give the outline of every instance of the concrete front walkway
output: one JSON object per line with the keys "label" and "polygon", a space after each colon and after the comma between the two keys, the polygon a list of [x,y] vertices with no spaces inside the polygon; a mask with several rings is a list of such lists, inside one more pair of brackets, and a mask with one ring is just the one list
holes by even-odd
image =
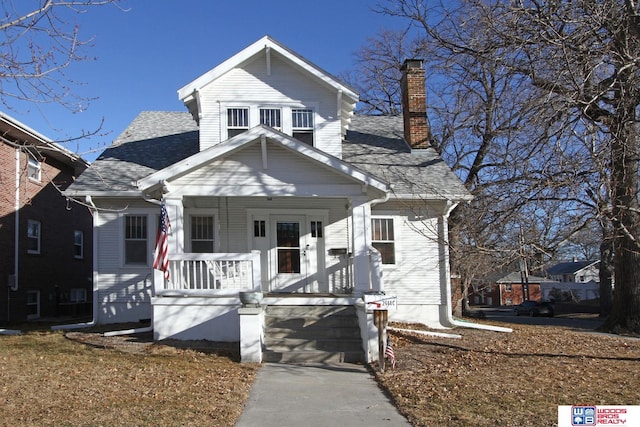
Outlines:
{"label": "concrete front walkway", "polygon": [[406,419],[401,416],[377,384],[371,373],[364,366],[355,364],[307,365],[268,364],[263,365],[252,388],[248,402],[236,427],[279,427],[302,426],[312,427],[327,426],[349,427],[358,426],[374,427],[379,426],[410,426]]}

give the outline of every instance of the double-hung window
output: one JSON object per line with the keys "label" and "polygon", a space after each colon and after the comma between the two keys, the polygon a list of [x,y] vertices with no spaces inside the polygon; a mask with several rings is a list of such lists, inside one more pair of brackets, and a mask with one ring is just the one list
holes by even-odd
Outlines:
{"label": "double-hung window", "polygon": [[313,135],[314,128],[313,119],[313,110],[309,109],[292,109],[292,136],[301,141],[310,145],[313,145],[314,140]]}
{"label": "double-hung window", "polygon": [[144,215],[125,215],[125,251],[124,262],[128,265],[146,265],[148,261],[147,250],[147,217]]}
{"label": "double-hung window", "polygon": [[260,111],[260,124],[264,124],[277,130],[282,130],[281,111],[279,108],[262,108],[258,111]]}
{"label": "double-hung window", "polygon": [[191,216],[191,251],[195,253],[210,253],[214,252],[214,224],[215,224],[213,216],[195,216]]}
{"label": "double-hung window", "polygon": [[33,220],[28,220],[27,229],[27,252],[30,254],[40,254],[41,250],[41,222]]}
{"label": "double-hung window", "polygon": [[82,259],[83,257],[84,237],[83,232],[79,230],[75,230],[74,233],[74,258],[78,259]]}
{"label": "double-hung window", "polygon": [[227,108],[227,127],[228,137],[230,138],[244,132],[249,129],[249,108]]}
{"label": "double-hung window", "polygon": [[41,181],[41,162],[32,155],[29,153],[27,167],[28,179],[39,182]]}
{"label": "double-hung window", "polygon": [[395,248],[394,225],[392,218],[372,218],[372,246],[379,251],[382,257],[382,264],[395,264]]}

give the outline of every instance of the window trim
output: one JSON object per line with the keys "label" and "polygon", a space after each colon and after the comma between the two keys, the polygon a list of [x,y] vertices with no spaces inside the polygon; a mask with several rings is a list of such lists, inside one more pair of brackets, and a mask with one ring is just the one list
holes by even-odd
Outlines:
{"label": "window trim", "polygon": [[28,152],[27,155],[27,173],[29,181],[38,182],[42,182],[42,162],[37,159],[32,153]]}
{"label": "window trim", "polygon": [[[371,245],[380,253],[381,257],[381,264],[384,266],[393,266],[398,265],[397,240],[395,236],[396,234],[396,222],[394,217],[390,215],[371,215]],[[390,221],[391,225],[392,239],[374,239],[375,235],[375,226],[373,222],[377,220]],[[382,252],[375,247],[374,243],[392,244],[393,256],[393,262],[385,262]]]}
{"label": "window trim", "polygon": [[[87,289],[85,288],[71,288],[69,291],[69,302],[74,303],[86,303],[87,301]],[[76,298],[78,297],[74,294],[79,294],[81,298]]]}
{"label": "window trim", "polygon": [[[316,115],[315,113],[315,109],[306,107],[300,108],[294,107],[290,109],[291,115],[291,136],[298,139],[302,142],[307,143],[307,142],[298,138],[296,134],[300,134],[311,135],[311,146],[315,146],[315,119]],[[307,111],[311,113],[311,127],[296,127],[294,124],[294,114],[299,111]]]}
{"label": "window trim", "polygon": [[[260,121],[260,109],[276,109],[280,110],[281,128],[274,128],[283,133],[293,137],[293,123],[292,112],[296,110],[311,110],[312,114],[313,128],[311,132],[313,139],[313,145],[315,146],[317,142],[316,130],[321,119],[318,112],[320,103],[316,102],[308,102],[302,103],[293,101],[280,103],[266,102],[249,102],[228,100],[230,101],[220,101],[219,108],[219,135],[222,141],[226,140],[230,138],[229,129],[240,129],[247,130],[259,125]],[[228,109],[248,109],[248,128],[229,127],[228,116]]]}
{"label": "window trim", "polygon": [[[40,254],[41,252],[42,225],[40,221],[29,219],[27,222],[27,254]],[[36,243],[37,249],[29,249],[29,243],[32,239],[36,239]],[[37,225],[37,235],[33,236],[30,234],[31,230],[31,225]]]}
{"label": "window trim", "polygon": [[[74,237],[73,245],[74,249],[73,253],[73,257],[76,259],[84,259],[84,232],[81,230],[74,230],[74,232],[73,239]],[[80,236],[80,242],[77,242],[76,239],[77,236]],[[76,252],[76,248],[79,248],[79,254],[77,253]]]}
{"label": "window trim", "polygon": [[207,208],[184,208],[184,220],[185,224],[183,232],[184,236],[185,250],[188,252],[193,253],[192,242],[192,232],[191,234],[192,217],[210,216],[213,217],[213,253],[219,252],[219,211],[217,208],[213,209]]}
{"label": "window trim", "polygon": [[[227,134],[227,139],[231,137],[229,130],[238,132],[234,136],[246,131],[251,128],[251,111],[250,107],[246,106],[240,106],[228,105],[224,109],[226,120],[225,130]],[[232,125],[229,122],[231,118],[230,114],[231,110],[243,110],[247,113],[245,114],[246,120],[246,126]]]}
{"label": "window trim", "polygon": [[[121,236],[122,238],[122,263],[123,267],[135,268],[148,267],[150,258],[150,230],[153,229],[153,225],[150,220],[148,212],[140,212],[132,211],[123,215],[121,220],[122,230]],[[146,224],[146,237],[143,239],[127,239],[127,217],[136,217],[145,218]],[[145,252],[146,257],[144,262],[127,262],[127,240],[134,240],[138,241],[145,240]]]}

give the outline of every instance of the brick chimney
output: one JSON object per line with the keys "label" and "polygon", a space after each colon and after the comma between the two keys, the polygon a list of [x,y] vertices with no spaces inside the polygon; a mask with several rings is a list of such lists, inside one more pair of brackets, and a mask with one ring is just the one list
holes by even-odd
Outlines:
{"label": "brick chimney", "polygon": [[419,59],[407,59],[401,68],[402,74],[401,82],[402,98],[402,104],[404,123],[404,135],[405,139],[412,149],[424,149],[430,147],[430,131],[427,117],[426,104],[425,79],[425,71],[423,67],[423,60]]}

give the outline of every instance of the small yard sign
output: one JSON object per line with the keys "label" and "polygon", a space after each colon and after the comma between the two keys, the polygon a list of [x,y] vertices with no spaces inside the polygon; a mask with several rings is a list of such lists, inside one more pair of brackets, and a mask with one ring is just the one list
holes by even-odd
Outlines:
{"label": "small yard sign", "polygon": [[381,295],[372,295],[364,294],[364,300],[367,310],[367,311],[380,310],[397,310],[397,296]]}

